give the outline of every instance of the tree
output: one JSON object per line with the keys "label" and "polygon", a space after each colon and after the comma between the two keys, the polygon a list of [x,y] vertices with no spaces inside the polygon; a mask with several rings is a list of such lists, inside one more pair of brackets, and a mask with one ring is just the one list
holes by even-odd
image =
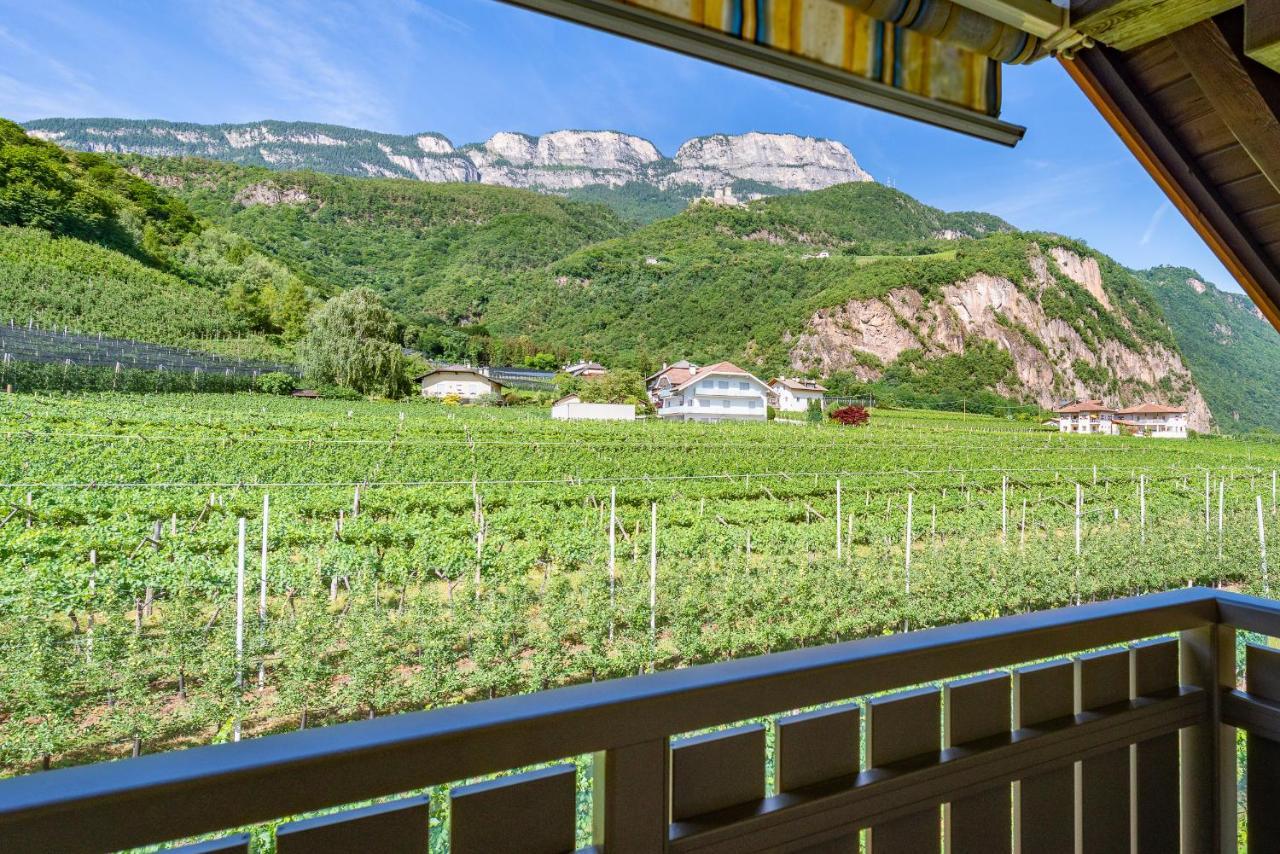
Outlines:
{"label": "tree", "polygon": [[644,379],[638,372],[630,370],[615,370],[600,376],[582,381],[575,390],[584,403],[634,404],[643,409],[649,405]]}
{"label": "tree", "polygon": [[307,335],[299,345],[301,360],[308,377],[319,383],[327,383],[352,389],[362,394],[398,398],[407,388],[404,369],[406,358],[398,341],[399,330],[394,316],[374,292],[366,288],[357,288],[331,298],[309,318]]}
{"label": "tree", "polygon": [[869,414],[864,407],[854,405],[850,405],[835,409],[830,412],[830,417],[838,423],[847,426],[859,426],[869,421]]}

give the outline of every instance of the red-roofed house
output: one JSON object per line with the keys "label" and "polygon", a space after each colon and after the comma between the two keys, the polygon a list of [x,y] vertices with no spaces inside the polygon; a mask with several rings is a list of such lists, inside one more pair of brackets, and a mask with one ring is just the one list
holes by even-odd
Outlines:
{"label": "red-roofed house", "polygon": [[1182,407],[1153,403],[1145,403],[1117,410],[1114,422],[1122,431],[1130,434],[1160,438],[1187,438],[1187,410]]}
{"label": "red-roofed house", "polygon": [[678,420],[707,421],[736,420],[766,420],[770,387],[748,372],[725,360],[703,368],[682,360],[649,377],[649,391],[660,417]]}
{"label": "red-roofed house", "polygon": [[1055,410],[1060,432],[1069,433],[1114,435],[1118,432],[1114,422],[1115,410],[1096,400],[1085,400],[1072,403]]}

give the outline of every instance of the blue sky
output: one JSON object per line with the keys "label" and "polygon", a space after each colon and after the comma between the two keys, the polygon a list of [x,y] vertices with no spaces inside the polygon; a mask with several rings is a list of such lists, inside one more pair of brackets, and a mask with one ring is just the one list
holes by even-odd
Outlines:
{"label": "blue sky", "polygon": [[648,137],[669,155],[687,138],[701,134],[755,130],[805,134],[840,139],[872,175],[940,208],[992,211],[1022,228],[1050,230],[1078,237],[1134,268],[1167,263],[1190,265],[1223,287],[1239,288],[1053,60],[1005,71],[1004,119],[1028,126],[1025,140],[1012,150],[665,52],[487,0],[120,0],[108,3],[73,0],[0,0],[0,115],[20,121],[49,116],[112,116],[217,123],[268,118],[330,122],[390,132],[440,131],[457,143],[482,140],[500,129],[538,133],[561,128],[612,128]]}

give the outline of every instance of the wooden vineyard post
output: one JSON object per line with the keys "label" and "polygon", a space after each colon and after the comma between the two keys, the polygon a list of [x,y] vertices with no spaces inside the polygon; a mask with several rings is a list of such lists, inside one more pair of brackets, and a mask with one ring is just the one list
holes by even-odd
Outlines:
{"label": "wooden vineyard post", "polygon": [[610,603],[609,640],[614,641],[614,611],[616,604],[616,486],[611,486],[610,497],[609,527],[608,540],[608,568]]}
{"label": "wooden vineyard post", "polygon": [[1219,482],[1218,497],[1218,556],[1220,561],[1223,556],[1224,512],[1224,498],[1225,480],[1221,478]]}
{"label": "wooden vineyard post", "polygon": [[1082,549],[1082,529],[1083,491],[1081,484],[1076,483],[1074,531],[1075,537],[1075,574],[1076,602],[1077,606],[1081,599],[1081,577],[1080,560]]}
{"label": "wooden vineyard post", "polygon": [[835,527],[836,539],[836,556],[838,561],[842,559],[843,552],[842,533],[842,505],[841,482],[837,478],[836,485],[836,523]]}
{"label": "wooden vineyard post", "polygon": [[1097,467],[1096,463],[1092,465],[1092,482],[1093,486],[1097,486]]}
{"label": "wooden vineyard post", "polygon": [[1021,550],[1025,546],[1026,532],[1026,523],[1027,501],[1025,497],[1022,502],[1020,525],[1020,541],[1019,546]]}
{"label": "wooden vineyard post", "polygon": [[360,485],[356,483],[354,489],[351,518],[354,520],[358,517],[360,508]]}
{"label": "wooden vineyard post", "polygon": [[1145,544],[1146,505],[1145,494],[1145,474],[1139,475],[1139,494],[1140,516],[1140,543]]}
{"label": "wooden vineyard post", "polygon": [[[909,492],[907,498],[907,504],[905,534],[904,567],[904,580],[906,599],[909,604],[911,589],[911,566],[913,531],[913,493]],[[909,630],[909,618],[904,621],[904,630]]]}
{"label": "wooden vineyard post", "polygon": [[[269,517],[270,511],[269,494],[264,493],[263,500],[259,595],[258,611],[259,629],[259,644],[261,649],[265,650],[265,632],[267,616],[269,529]],[[259,655],[258,680],[258,689],[262,690],[265,686],[265,652]]]}
{"label": "wooden vineyard post", "polygon": [[650,610],[650,616],[651,672],[656,668],[656,609],[657,587],[657,503],[652,501],[651,506],[650,568],[649,590]]}
{"label": "wooden vineyard post", "polygon": [[236,702],[237,706],[233,731],[233,741],[239,742],[241,734],[241,726],[239,706],[240,702],[240,690],[243,685],[244,616],[245,545],[246,533],[246,521],[242,516],[238,521],[237,574],[236,583],[236,612],[235,635],[236,669],[235,684],[237,691]]}
{"label": "wooden vineyard post", "polygon": [[478,490],[477,480],[473,474],[472,486],[473,500],[473,519],[475,526],[475,566],[474,573],[475,601],[480,601],[480,588],[482,580],[482,563],[486,529],[486,523],[483,508],[483,500]]}
{"label": "wooden vineyard post", "polygon": [[1256,497],[1257,521],[1261,575],[1264,595],[1269,596],[1269,577],[1266,550],[1264,521],[1261,494]]}
{"label": "wooden vineyard post", "polygon": [[1007,500],[1008,475],[1002,477],[1001,506],[1001,513],[1002,545],[1007,544],[1008,538],[1008,523]]}
{"label": "wooden vineyard post", "polygon": [[1277,503],[1277,473],[1274,469],[1271,474],[1271,512],[1273,516],[1276,515]]}

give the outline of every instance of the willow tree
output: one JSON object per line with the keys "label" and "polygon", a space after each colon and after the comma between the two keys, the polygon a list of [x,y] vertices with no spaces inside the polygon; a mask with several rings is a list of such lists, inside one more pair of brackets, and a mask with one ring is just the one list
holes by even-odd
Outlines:
{"label": "willow tree", "polygon": [[305,372],[311,380],[350,388],[362,394],[396,397],[405,391],[406,358],[399,342],[399,328],[394,316],[374,292],[366,288],[358,288],[332,297],[309,318],[307,334],[298,347]]}

